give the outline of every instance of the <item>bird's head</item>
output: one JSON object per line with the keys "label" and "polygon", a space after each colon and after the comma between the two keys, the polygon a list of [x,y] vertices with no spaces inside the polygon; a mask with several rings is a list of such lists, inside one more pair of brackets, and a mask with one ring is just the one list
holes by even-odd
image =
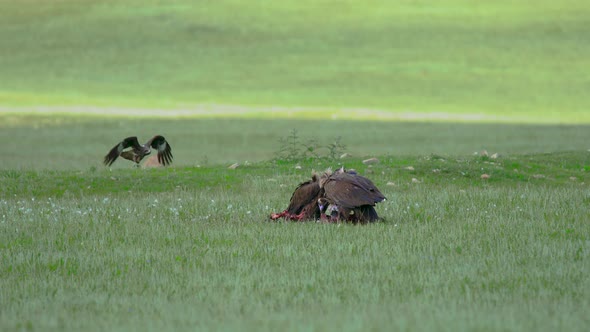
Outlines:
{"label": "bird's head", "polygon": [[329,204],[329,202],[326,198],[322,197],[320,198],[319,198],[317,202],[319,207],[320,213],[325,213],[326,210]]}

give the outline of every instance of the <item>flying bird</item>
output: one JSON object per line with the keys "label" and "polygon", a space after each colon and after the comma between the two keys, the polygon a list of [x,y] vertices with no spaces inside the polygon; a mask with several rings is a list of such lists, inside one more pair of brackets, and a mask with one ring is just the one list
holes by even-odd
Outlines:
{"label": "flying bird", "polygon": [[171,151],[171,146],[162,135],[156,135],[149,140],[144,144],[140,144],[135,136],[125,138],[125,139],[113,147],[104,158],[104,164],[107,166],[111,166],[119,156],[125,159],[135,162],[137,167],[143,158],[151,153],[151,149],[153,148],[157,150],[157,156],[158,162],[165,166],[171,164],[173,157]]}
{"label": "flying bird", "polygon": [[347,172],[343,168],[326,177],[321,178],[319,183],[322,195],[318,200],[318,207],[320,211],[320,219],[332,222],[346,221],[356,223],[364,223],[377,221],[379,218],[374,206],[378,203],[384,201],[386,198],[373,183],[372,181],[367,178],[352,172]]}

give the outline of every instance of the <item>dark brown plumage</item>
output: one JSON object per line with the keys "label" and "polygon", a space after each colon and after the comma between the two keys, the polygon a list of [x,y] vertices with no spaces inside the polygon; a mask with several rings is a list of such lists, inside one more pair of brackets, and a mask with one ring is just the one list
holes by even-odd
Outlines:
{"label": "dark brown plumage", "polygon": [[374,206],[386,198],[369,179],[359,175],[355,172],[342,168],[334,172],[327,171],[320,176],[313,174],[312,179],[298,185],[291,197],[289,207],[283,212],[271,214],[270,219],[275,220],[281,218],[292,220],[322,220],[328,222],[344,222],[363,223],[377,221],[379,218]]}
{"label": "dark brown plumage", "polygon": [[319,177],[314,173],[311,180],[299,184],[298,186],[292,194],[288,208],[282,212],[271,214],[270,219],[275,220],[281,218],[300,221],[303,220],[313,220],[318,219],[320,215],[318,205],[318,200],[321,196],[321,192],[319,182]]}
{"label": "dark brown plumage", "polygon": [[357,223],[373,222],[379,218],[374,208],[375,204],[387,199],[369,179],[355,173],[347,172],[342,169],[320,180],[320,187],[323,192],[322,197],[318,201],[321,217],[329,221],[347,221]]}
{"label": "dark brown plumage", "polygon": [[[108,166],[112,165],[116,159],[120,156],[125,159],[135,162],[138,167],[143,158],[151,153],[151,148],[157,149],[158,162],[165,166],[171,163],[173,157],[171,151],[171,147],[164,137],[160,135],[156,135],[149,140],[143,145],[139,143],[137,137],[128,137],[113,147],[104,158],[104,164]],[[124,150],[130,148],[130,150]]]}

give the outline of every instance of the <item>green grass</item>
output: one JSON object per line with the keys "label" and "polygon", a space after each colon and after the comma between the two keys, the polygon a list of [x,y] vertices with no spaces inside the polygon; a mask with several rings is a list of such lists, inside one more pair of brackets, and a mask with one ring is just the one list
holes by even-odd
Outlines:
{"label": "green grass", "polygon": [[[479,156],[382,158],[379,164],[368,167],[355,158],[346,164],[371,178],[389,199],[376,207],[384,222],[364,227],[307,223],[269,223],[268,214],[285,208],[295,184],[309,177],[311,170],[336,164],[327,160],[300,161],[301,169],[288,162],[261,162],[233,170],[215,166],[147,170],[129,169],[70,171],[1,171],[0,214],[0,297],[3,303],[0,318],[1,330],[195,330],[289,330],[356,331],[393,329],[410,330],[555,330],[584,331],[588,323],[590,233],[588,222],[588,152],[504,156],[494,160]],[[493,176],[486,181],[479,178],[484,172]]]}
{"label": "green grass", "polygon": [[[584,331],[588,325],[590,232],[588,220],[590,154],[587,150],[587,126],[539,126],[525,125],[276,120],[196,119],[143,119],[60,116],[2,116],[1,131],[3,161],[0,170],[0,330],[205,330],[288,331],[433,330],[555,330]],[[366,226],[270,222],[268,215],[286,208],[293,188],[313,171],[343,165],[371,178],[389,199],[376,207],[384,222]],[[147,137],[157,132],[167,135],[176,153],[173,167],[163,169],[136,169],[120,161],[110,170],[99,164],[108,149],[131,131]],[[294,127],[302,143],[311,138],[327,146],[339,133],[353,158],[330,159],[326,149],[316,151],[325,157],[288,161],[271,159],[281,147],[280,138],[287,138]],[[472,153],[485,148],[500,153],[499,159]],[[379,156],[379,164],[368,166],[361,162],[367,156]],[[236,160],[242,165],[233,171],[225,167]]]}
{"label": "green grass", "polygon": [[[446,331],[585,331],[590,324],[589,140],[590,8],[584,1],[391,1],[207,1],[42,1],[0,1],[0,247],[0,331],[196,330],[301,331],[441,330]],[[295,186],[313,172],[343,165],[371,178],[389,199],[376,207],[383,222],[365,226],[270,222],[268,216],[285,208]],[[100,164],[105,153],[122,138],[136,134],[142,141],[156,134],[165,135],[173,147],[174,165],[164,169],[136,169],[122,160],[109,169]],[[276,159],[293,132],[298,147],[305,143],[323,158]],[[399,119],[448,120],[440,123],[382,121]],[[361,162],[366,157],[379,157],[380,163],[368,166]],[[478,155],[481,150],[500,154],[499,158]],[[351,158],[327,158],[347,152]],[[236,161],[241,165],[233,171],[226,167]]]}
{"label": "green grass", "polygon": [[[590,148],[588,138],[589,128],[585,125],[531,125],[497,124],[417,123],[336,120],[322,121],[285,119],[281,120],[241,119],[167,119],[121,118],[113,119],[90,117],[58,116],[18,116],[0,115],[0,141],[8,143],[0,145],[1,164],[0,169],[17,170],[88,170],[92,168],[103,169],[102,159],[109,149],[125,137],[136,134],[142,142],[156,134],[162,134],[170,141],[175,159],[173,164],[179,167],[217,165],[263,161],[275,158],[282,145],[279,140],[288,137],[292,130],[296,130],[301,144],[314,140],[320,154],[327,155],[329,151],[326,147],[340,137],[345,151],[358,158],[378,156],[411,156],[435,154],[444,155],[470,155],[485,149],[490,153],[511,154],[556,152],[567,151],[585,151]],[[131,163],[117,161],[112,168],[131,168]]]}
{"label": "green grass", "polygon": [[7,50],[0,55],[0,104],[6,107],[49,105],[89,105],[156,108],[192,108],[196,105],[219,104],[262,106],[311,106],[330,111],[346,108],[379,109],[389,112],[446,113],[522,120],[577,123],[590,121],[588,86],[589,82],[590,32],[587,22],[590,10],[585,1],[537,1],[533,6],[527,1],[374,1],[370,2],[288,1],[279,3],[264,1],[220,1],[201,3],[179,0],[162,3],[154,1],[98,1],[67,0],[56,2],[28,1],[0,3],[0,49]]}

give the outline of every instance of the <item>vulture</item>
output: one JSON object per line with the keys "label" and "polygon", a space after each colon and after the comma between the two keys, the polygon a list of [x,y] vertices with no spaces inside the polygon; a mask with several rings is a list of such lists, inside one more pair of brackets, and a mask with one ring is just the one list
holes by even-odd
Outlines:
{"label": "vulture", "polygon": [[312,174],[312,179],[302,183],[300,183],[291,196],[290,203],[286,210],[279,213],[275,213],[271,214],[270,219],[275,220],[280,218],[284,218],[288,220],[300,221],[305,220],[317,220],[320,216],[320,212],[318,206],[318,200],[320,197],[321,191],[319,183],[319,178],[317,174]]}
{"label": "vulture", "polygon": [[386,199],[385,197],[370,180],[358,174],[354,171],[341,168],[335,172],[327,171],[320,176],[313,174],[311,180],[300,184],[293,193],[288,208],[282,212],[271,214],[271,220],[282,218],[298,221],[305,220],[318,220],[328,222],[341,222],[364,223],[377,221],[379,218],[374,205]]}
{"label": "vulture", "polygon": [[165,166],[171,163],[173,157],[171,151],[171,146],[162,135],[156,135],[149,140],[143,145],[139,143],[137,137],[134,136],[125,138],[125,139],[113,147],[104,158],[104,164],[110,167],[119,156],[125,159],[135,162],[137,167],[143,158],[151,153],[151,148],[157,149],[157,158],[159,163]]}
{"label": "vulture", "polygon": [[318,200],[318,207],[320,211],[320,219],[332,222],[338,222],[342,221],[356,223],[364,223],[377,221],[379,218],[374,205],[387,199],[369,179],[355,173],[345,171],[342,169],[321,179],[319,184],[323,195]]}

